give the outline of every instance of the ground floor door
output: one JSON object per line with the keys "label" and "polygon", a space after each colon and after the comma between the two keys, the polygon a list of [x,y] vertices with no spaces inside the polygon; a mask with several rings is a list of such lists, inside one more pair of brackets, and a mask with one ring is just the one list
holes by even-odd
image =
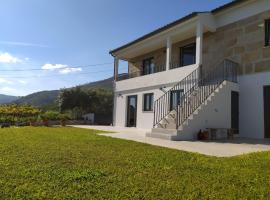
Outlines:
{"label": "ground floor door", "polygon": [[264,133],[265,138],[270,138],[270,86],[264,86],[264,115],[264,125],[265,135]]}
{"label": "ground floor door", "polygon": [[238,133],[239,131],[239,93],[235,91],[232,91],[231,94],[231,128],[234,129],[235,129],[235,133]]}
{"label": "ground floor door", "polygon": [[170,97],[170,110],[173,110],[176,106],[180,104],[181,98],[182,95],[181,95],[183,92],[183,90],[173,90],[172,92],[171,90]]}
{"label": "ground floor door", "polygon": [[137,95],[131,95],[133,96],[128,96],[127,99],[127,121],[126,126],[129,127],[136,127],[137,117]]}

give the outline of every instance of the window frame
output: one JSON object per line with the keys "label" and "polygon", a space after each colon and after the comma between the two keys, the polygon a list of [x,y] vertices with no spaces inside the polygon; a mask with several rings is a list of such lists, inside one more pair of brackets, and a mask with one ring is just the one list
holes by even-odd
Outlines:
{"label": "window frame", "polygon": [[270,19],[266,19],[265,22],[264,26],[265,28],[264,32],[265,30],[265,45],[266,47],[270,46],[270,29],[269,31],[270,27]]}
{"label": "window frame", "polygon": [[[154,93],[144,93],[143,96],[143,111],[146,112],[151,112],[153,111],[154,101]],[[149,101],[149,108],[146,108],[147,95],[148,97],[149,95],[152,97],[148,99],[152,99],[150,103]]]}
{"label": "window frame", "polygon": [[170,91],[170,107],[169,105],[171,112],[174,108],[174,104],[173,106],[174,100],[173,98],[175,94],[176,96],[176,100],[177,100],[176,104],[179,105],[177,104],[181,104],[181,97],[182,97],[184,93],[184,89],[178,89]]}
{"label": "window frame", "polygon": [[[184,46],[180,47],[180,62],[179,60],[180,67],[188,66],[191,65],[196,64],[196,42],[194,42],[189,44],[188,44]],[[183,55],[183,49],[191,46],[194,46],[194,63],[186,65],[184,65],[183,59],[184,61],[183,57],[184,53]]]}
{"label": "window frame", "polygon": [[150,67],[146,70],[145,71],[145,66],[146,68],[145,63],[149,61],[152,61],[148,63],[152,63],[154,66],[154,57],[151,57],[144,59],[142,65],[143,63],[142,69],[143,67],[142,71],[143,69],[143,73],[141,74],[146,75],[152,74],[156,72],[153,71],[151,74],[151,69]]}

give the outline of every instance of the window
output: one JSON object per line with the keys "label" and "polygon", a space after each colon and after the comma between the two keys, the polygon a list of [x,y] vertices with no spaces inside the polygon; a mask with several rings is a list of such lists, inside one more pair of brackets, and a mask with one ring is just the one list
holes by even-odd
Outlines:
{"label": "window", "polygon": [[180,48],[180,66],[183,66],[195,64],[196,60],[196,44],[194,43],[192,44],[190,44],[186,46]]}
{"label": "window", "polygon": [[170,93],[170,110],[172,110],[176,108],[176,106],[178,106],[181,102],[181,98],[183,94],[184,90],[172,90]]}
{"label": "window", "polygon": [[144,94],[144,100],[143,98],[144,102],[143,107],[143,111],[152,111],[153,109],[153,103],[154,99],[153,97],[153,93],[147,93],[149,94]]}
{"label": "window", "polygon": [[155,59],[151,58],[149,58],[144,60],[143,61],[143,75],[151,74],[154,73],[154,65],[153,60]]}
{"label": "window", "polygon": [[269,46],[270,44],[270,19],[266,20],[265,21],[265,46]]}

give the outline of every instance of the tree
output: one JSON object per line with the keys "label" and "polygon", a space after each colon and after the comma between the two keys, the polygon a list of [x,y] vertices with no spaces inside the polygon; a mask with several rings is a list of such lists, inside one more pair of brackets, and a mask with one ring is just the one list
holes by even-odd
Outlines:
{"label": "tree", "polygon": [[77,118],[76,119],[80,118],[83,114],[91,112],[93,113],[100,114],[106,114],[111,115],[113,106],[113,96],[112,92],[104,89],[93,89],[85,91],[80,89],[81,88],[77,87],[76,88],[64,90],[61,91],[58,99],[60,111],[62,112],[71,111],[72,113],[73,118]]}

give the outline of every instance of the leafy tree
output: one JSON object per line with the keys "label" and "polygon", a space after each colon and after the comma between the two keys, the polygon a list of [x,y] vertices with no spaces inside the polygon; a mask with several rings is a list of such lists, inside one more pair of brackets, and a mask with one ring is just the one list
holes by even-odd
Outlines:
{"label": "leafy tree", "polygon": [[112,91],[110,91],[103,89],[93,89],[85,91],[80,89],[79,87],[76,88],[64,90],[61,91],[58,99],[60,111],[64,112],[68,111],[72,113],[72,118],[78,119],[79,118],[84,114],[90,112],[98,114],[106,114],[110,115],[112,113],[113,103],[113,96]]}

